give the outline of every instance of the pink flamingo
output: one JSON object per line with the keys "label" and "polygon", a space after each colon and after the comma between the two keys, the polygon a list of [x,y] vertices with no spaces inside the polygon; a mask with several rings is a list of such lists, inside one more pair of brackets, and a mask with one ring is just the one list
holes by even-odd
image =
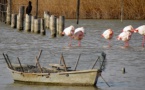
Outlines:
{"label": "pink flamingo", "polygon": [[128,32],[123,32],[118,35],[117,39],[120,40],[124,41],[124,47],[128,47],[129,45],[129,41],[131,38],[132,33],[127,31]]}
{"label": "pink flamingo", "polygon": [[71,46],[71,43],[73,38],[74,30],[75,30],[74,25],[73,27],[72,25],[64,29],[64,32],[63,30],[62,35],[65,35],[70,37],[69,46]]}
{"label": "pink flamingo", "polygon": [[141,25],[143,26],[140,26],[134,30],[135,34],[137,32],[142,35],[143,35],[142,46],[143,47],[144,47],[145,39],[145,25]]}
{"label": "pink flamingo", "polygon": [[73,38],[77,40],[78,40],[78,46],[81,46],[81,40],[83,39],[85,31],[83,27],[78,27],[80,28],[75,29]]}
{"label": "pink flamingo", "polygon": [[112,29],[108,29],[104,31],[102,35],[102,37],[103,37],[108,40],[108,46],[111,47],[111,43],[110,40],[112,39],[113,35],[114,34]]}
{"label": "pink flamingo", "polygon": [[125,28],[121,31],[126,32],[128,31],[132,33],[134,32],[134,29],[132,25],[127,25],[129,26],[123,27]]}

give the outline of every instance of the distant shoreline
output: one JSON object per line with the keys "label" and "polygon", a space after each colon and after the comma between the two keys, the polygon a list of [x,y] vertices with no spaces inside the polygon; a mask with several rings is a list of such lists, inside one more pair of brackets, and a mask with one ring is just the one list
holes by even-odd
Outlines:
{"label": "distant shoreline", "polygon": [[[121,17],[121,5],[124,5],[123,6],[123,19],[130,20],[144,20],[145,18],[145,1],[143,0],[122,0],[124,1],[123,4],[121,4],[121,0],[80,0],[80,18],[83,19],[120,19]],[[43,17],[44,10],[45,11],[49,11],[51,15],[52,14],[58,16],[62,15],[63,16],[68,19],[75,19],[76,17],[76,8],[77,0],[38,0],[39,5],[38,7],[39,9],[38,14],[39,17]],[[18,13],[19,7],[23,5],[26,7],[28,3],[28,1],[24,0],[12,0],[12,13]],[[32,11],[32,15],[35,15],[36,11],[36,0],[30,0],[32,3],[33,8]]]}

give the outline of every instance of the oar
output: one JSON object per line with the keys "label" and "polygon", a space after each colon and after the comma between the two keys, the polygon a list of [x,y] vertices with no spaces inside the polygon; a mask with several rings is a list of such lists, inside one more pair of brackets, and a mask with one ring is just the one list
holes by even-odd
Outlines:
{"label": "oar", "polygon": [[65,61],[63,56],[63,52],[62,54],[62,59],[61,59],[63,63],[66,73],[67,71],[67,69]]}
{"label": "oar", "polygon": [[80,54],[78,59],[76,63],[74,71],[76,71],[78,64],[78,63],[80,59],[81,54]]}
{"label": "oar", "polygon": [[10,65],[4,53],[3,54],[4,58],[7,64],[8,68],[10,68]]}
{"label": "oar", "polygon": [[21,64],[19,57],[17,57],[19,63],[21,68],[22,72],[24,72],[24,70]]}
{"label": "oar", "polygon": [[[42,53],[42,51],[41,49],[37,58],[39,62],[40,57]],[[36,67],[37,65],[39,63],[36,63]]]}
{"label": "oar", "polygon": [[38,69],[39,69],[42,74],[43,72],[43,71],[39,62],[37,56],[36,57],[36,64],[38,65]]}
{"label": "oar", "polygon": [[[104,64],[106,59],[106,55],[103,51],[101,55],[103,59],[101,66],[100,67],[101,72],[102,70],[103,64]],[[108,86],[109,88],[110,86],[102,76],[103,75],[100,75],[101,77]],[[100,59],[100,58],[99,57],[99,59]]]}
{"label": "oar", "polygon": [[8,54],[5,54],[7,58],[7,60],[9,63],[11,67],[11,69],[14,69],[9,58]]}
{"label": "oar", "polygon": [[95,61],[93,66],[92,68],[93,70],[96,64],[100,58],[99,55],[96,61]]}
{"label": "oar", "polygon": [[103,75],[100,75],[101,77],[108,86],[109,88],[110,86],[102,76]]}

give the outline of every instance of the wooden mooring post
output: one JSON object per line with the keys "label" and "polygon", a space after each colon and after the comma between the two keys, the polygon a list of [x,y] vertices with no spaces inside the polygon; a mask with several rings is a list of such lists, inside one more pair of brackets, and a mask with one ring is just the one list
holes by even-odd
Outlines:
{"label": "wooden mooring post", "polygon": [[49,28],[50,16],[49,12],[48,11],[44,11],[44,23],[46,24],[44,24],[46,28],[50,29]]}
{"label": "wooden mooring post", "polygon": [[[7,6],[7,0],[0,0],[0,20],[1,22],[5,22],[6,24],[6,18],[7,8],[8,4]],[[8,0],[8,1],[9,1],[10,0]]]}
{"label": "wooden mooring post", "polygon": [[40,32],[40,19],[38,18],[36,19],[34,19],[34,33],[39,34]]}
{"label": "wooden mooring post", "polygon": [[52,15],[51,14],[50,21],[50,26],[51,38],[52,38],[56,37],[57,33],[57,32],[56,28],[57,30],[56,25],[56,16]]}
{"label": "wooden mooring post", "polygon": [[34,33],[34,19],[36,19],[36,17],[35,16],[31,16],[31,32]]}
{"label": "wooden mooring post", "polygon": [[25,21],[25,30],[26,32],[30,32],[31,30],[31,15],[26,14]]}
{"label": "wooden mooring post", "polygon": [[77,13],[76,15],[77,19],[77,24],[79,24],[79,14],[80,4],[80,0],[77,0],[77,11],[76,9]]}
{"label": "wooden mooring post", "polygon": [[121,22],[123,22],[123,18],[124,10],[123,12],[124,6],[124,1],[122,0],[120,0],[121,4]]}
{"label": "wooden mooring post", "polygon": [[8,2],[7,9],[6,22],[9,26],[11,23],[11,0],[6,0],[8,1],[7,4]]}
{"label": "wooden mooring post", "polygon": [[57,18],[57,34],[58,36],[62,36],[62,33],[64,29],[65,25],[65,17],[63,16],[59,16],[59,18]]}
{"label": "wooden mooring post", "polygon": [[16,28],[17,22],[17,14],[12,14],[11,17],[11,26],[12,28]]}
{"label": "wooden mooring post", "polygon": [[40,33],[41,35],[45,35],[46,33],[45,28],[45,24],[44,19],[41,19],[40,24]]}
{"label": "wooden mooring post", "polygon": [[17,27],[18,31],[20,31],[24,29],[24,16],[25,6],[21,6],[19,9],[19,14],[17,16]]}

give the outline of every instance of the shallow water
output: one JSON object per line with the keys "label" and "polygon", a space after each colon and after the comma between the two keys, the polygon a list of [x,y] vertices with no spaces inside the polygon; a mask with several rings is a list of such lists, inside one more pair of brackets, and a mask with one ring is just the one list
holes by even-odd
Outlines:
{"label": "shallow water", "polygon": [[[26,89],[29,90],[65,90],[97,90],[97,88],[93,87],[71,86],[55,86],[33,85],[28,85],[16,83],[14,83],[10,73],[6,67],[7,67],[3,57],[1,53],[7,53],[11,59],[12,63],[18,63],[17,58],[18,56],[20,59],[22,64],[35,64],[35,57],[40,53],[38,52],[42,49],[43,50],[42,55],[40,58],[40,62],[42,66],[48,66],[49,63],[59,63],[59,59],[62,52],[63,54],[67,65],[72,67],[73,68],[76,61],[79,55],[79,53],[82,53],[81,57],[80,62],[77,69],[86,69],[91,68],[96,58],[94,51],[95,52],[99,51],[104,51],[107,55],[107,65],[105,70],[102,74],[102,75],[111,87],[108,87],[104,81],[100,77],[97,84],[99,90],[124,90],[122,89],[129,90],[144,90],[145,86],[145,53],[145,49],[141,47],[142,37],[142,36],[137,33],[136,33],[132,35],[132,39],[130,41],[130,47],[128,48],[124,48],[123,46],[123,42],[121,41],[117,41],[116,38],[117,36],[125,26],[129,25],[133,25],[134,29],[135,28],[141,25],[145,24],[145,20],[125,20],[121,23],[120,20],[91,20],[87,19],[89,20],[80,20],[80,24],[76,26],[76,20],[66,20],[66,27],[70,25],[74,25],[75,27],[79,27],[83,26],[85,29],[86,33],[84,38],[82,41],[82,46],[80,47],[77,46],[77,41],[74,40],[71,48],[68,47],[68,37],[59,37],[54,39],[50,38],[50,34],[48,29],[47,31],[47,35],[46,36],[42,36],[37,34],[28,33],[24,32],[19,32],[15,29],[12,29],[10,26],[0,22],[0,71],[1,69],[0,76],[0,86],[1,90],[17,90],[15,89],[22,90]],[[112,40],[112,47],[108,48],[107,45],[107,41],[101,37],[102,32],[108,28],[112,28],[114,32],[114,36]],[[126,68],[126,72],[124,75],[122,72],[122,68]]]}

